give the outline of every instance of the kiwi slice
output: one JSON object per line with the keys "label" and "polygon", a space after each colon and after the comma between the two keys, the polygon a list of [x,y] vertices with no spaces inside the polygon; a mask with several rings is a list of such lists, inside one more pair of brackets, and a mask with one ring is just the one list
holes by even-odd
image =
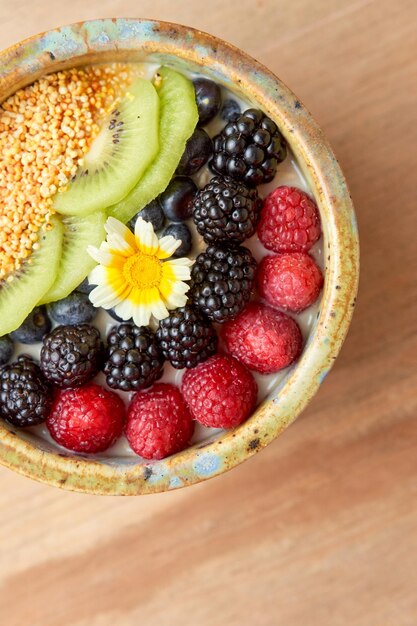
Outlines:
{"label": "kiwi slice", "polygon": [[0,337],[20,327],[20,326],[42,297],[55,281],[61,256],[63,232],[63,228],[60,220],[55,215],[51,221],[52,229],[41,231],[38,242],[40,247],[35,250],[16,273],[11,281],[4,281],[0,287]]}
{"label": "kiwi slice", "polygon": [[103,209],[121,200],[133,188],[157,154],[159,147],[159,99],[155,89],[151,82],[141,78],[136,78],[118,105],[111,113],[92,144],[76,174],[65,190],[57,193],[54,198],[54,207],[57,212],[66,215],[87,215],[95,211]]}
{"label": "kiwi slice", "polygon": [[62,253],[56,279],[53,285],[42,298],[40,304],[52,302],[65,298],[80,284],[97,263],[87,254],[87,248],[89,244],[99,247],[105,236],[104,224],[107,218],[106,213],[100,210],[84,217],[72,216],[63,218],[63,238]]}
{"label": "kiwi slice", "polygon": [[119,202],[107,210],[108,214],[125,223],[158,195],[165,190],[173,175],[184,151],[186,142],[192,134],[198,122],[198,112],[195,100],[195,92],[191,81],[181,74],[167,67],[161,67],[155,75],[154,81],[160,100],[160,124],[159,128],[160,142],[160,150],[156,158],[130,193]]}

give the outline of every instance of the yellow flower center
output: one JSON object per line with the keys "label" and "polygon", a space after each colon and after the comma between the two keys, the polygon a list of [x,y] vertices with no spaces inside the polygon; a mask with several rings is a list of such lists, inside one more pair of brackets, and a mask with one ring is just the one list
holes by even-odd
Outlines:
{"label": "yellow flower center", "polygon": [[161,280],[162,267],[162,263],[157,257],[139,252],[127,259],[123,266],[123,274],[127,282],[138,289],[146,289],[158,286]]}

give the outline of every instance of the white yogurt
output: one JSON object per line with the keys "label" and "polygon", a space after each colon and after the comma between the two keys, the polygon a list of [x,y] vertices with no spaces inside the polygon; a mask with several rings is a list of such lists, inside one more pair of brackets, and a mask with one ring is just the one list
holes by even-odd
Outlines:
{"label": "white yogurt", "polygon": [[[297,187],[311,194],[311,190],[294,157],[289,149],[286,160],[278,166],[277,174],[272,182],[259,188],[260,195],[264,197],[277,186],[286,185]],[[44,424],[21,430],[20,435],[46,449],[52,449],[69,453],[54,442]],[[120,458],[127,460],[130,456],[133,463],[141,460],[131,449],[123,435],[114,446],[105,452],[97,455],[89,455],[89,458],[113,459]],[[258,402],[266,398],[286,375],[289,368],[278,373],[268,375],[254,374],[259,389]],[[315,304],[301,314],[293,315],[300,326],[305,341],[310,333],[320,305],[320,298]],[[112,325],[116,323],[105,311],[100,310],[93,323],[100,331],[104,340]],[[168,382],[180,386],[184,370],[176,370],[169,364],[165,362],[163,375],[158,382]],[[250,249],[258,262],[268,253],[256,235],[241,244]],[[217,429],[205,428],[197,423],[193,439],[193,443],[210,439],[221,431]],[[192,232],[194,244],[191,257],[195,257],[206,247],[201,237],[197,232],[193,223],[189,219],[189,226]],[[41,344],[28,346],[17,343],[14,358],[20,353],[29,354],[38,359],[40,354]],[[149,63],[137,64],[138,73],[148,78],[152,77],[158,65]],[[324,269],[322,238],[310,252],[320,267]],[[206,166],[194,178],[200,189],[209,180],[212,175]],[[213,137],[225,124],[224,120],[216,119],[204,128]],[[248,102],[223,88],[223,99],[230,98],[238,101],[243,111],[251,106]],[[106,387],[104,374],[99,374],[94,381]],[[128,402],[133,393],[118,392]]]}

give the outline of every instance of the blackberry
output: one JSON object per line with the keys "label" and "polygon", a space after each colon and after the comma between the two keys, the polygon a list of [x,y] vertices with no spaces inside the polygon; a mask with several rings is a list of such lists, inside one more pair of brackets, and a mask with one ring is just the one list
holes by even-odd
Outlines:
{"label": "blackberry", "polygon": [[107,358],[104,369],[108,386],[114,389],[120,389],[124,391],[136,391],[150,386],[161,377],[163,370],[163,357],[158,346],[154,333],[146,327],[138,327],[131,323],[123,323],[112,329],[108,336],[108,343]]}
{"label": "blackberry", "polygon": [[16,426],[23,427],[36,425],[44,421],[49,414],[52,403],[52,395],[48,383],[44,378],[38,365],[28,355],[22,355],[13,363],[3,367],[0,371],[0,413],[3,418]]}
{"label": "blackberry", "polygon": [[198,231],[207,243],[213,243],[219,241],[241,242],[255,233],[262,206],[262,201],[259,197],[256,189],[251,189],[229,177],[214,176],[204,188],[200,190],[194,200],[193,219]]}
{"label": "blackberry", "polygon": [[214,155],[210,162],[211,169],[217,173],[230,176],[235,179],[243,182],[249,186],[254,186],[272,181],[276,172],[278,163],[282,162],[286,156],[286,142],[275,123],[258,109],[248,109],[235,120],[228,123],[221,132],[214,139]]}
{"label": "blackberry", "polygon": [[192,368],[217,352],[218,339],[212,324],[196,309],[189,305],[175,310],[166,318],[160,321],[156,336],[164,357],[177,369]]}
{"label": "blackberry", "polygon": [[196,306],[210,319],[215,322],[222,323],[237,316],[243,310],[251,295],[254,286],[256,269],[256,262],[250,251],[242,246],[236,247],[225,245],[211,245],[202,253],[197,258],[192,268],[191,277],[190,297]]}
{"label": "blackberry", "polygon": [[46,379],[51,383],[60,388],[69,388],[81,386],[95,376],[101,367],[103,358],[103,347],[99,331],[94,327],[87,324],[58,326],[44,338],[43,346],[41,350],[40,361],[40,367]]}

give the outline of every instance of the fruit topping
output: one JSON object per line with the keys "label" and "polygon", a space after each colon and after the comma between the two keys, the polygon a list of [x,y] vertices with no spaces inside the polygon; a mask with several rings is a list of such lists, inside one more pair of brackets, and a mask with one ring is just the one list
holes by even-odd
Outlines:
{"label": "fruit topping", "polygon": [[232,99],[224,99],[220,114],[221,119],[227,122],[233,121],[237,120],[241,113],[241,109],[239,103]]}
{"label": "fruit topping", "polygon": [[108,214],[126,223],[142,208],[148,204],[166,188],[174,173],[184,151],[186,143],[193,132],[198,120],[198,114],[193,85],[186,77],[169,68],[163,67],[157,72],[154,83],[160,99],[160,111],[159,134],[160,142],[158,154],[139,182],[123,200],[108,209]]}
{"label": "fruit topping", "polygon": [[251,189],[229,177],[214,176],[204,188],[200,190],[194,200],[193,219],[198,231],[207,243],[214,243],[223,241],[242,242],[247,238],[251,237],[255,232],[262,206],[262,202],[258,195],[256,189]]}
{"label": "fruit topping", "polygon": [[60,324],[67,325],[73,325],[91,322],[98,312],[90,301],[87,294],[75,291],[65,298],[56,302],[50,303],[47,308],[49,314],[53,320]]}
{"label": "fruit topping", "polygon": [[36,425],[44,421],[49,413],[52,401],[51,391],[38,365],[27,355],[20,355],[16,362],[3,366],[0,370],[0,415],[6,420],[16,426],[23,427]]}
{"label": "fruit topping", "polygon": [[79,216],[66,217],[62,220],[63,230],[63,237],[61,257],[56,278],[52,286],[42,298],[41,303],[55,302],[68,296],[74,290],[80,291],[79,286],[82,281],[94,267],[94,262],[86,252],[88,245],[99,245],[105,237],[104,224],[107,218],[104,212],[98,211],[85,217]]}
{"label": "fruit topping", "polygon": [[237,316],[243,309],[253,292],[256,270],[256,262],[249,250],[244,247],[236,247],[225,244],[223,245],[211,245],[203,252],[199,254],[192,268],[191,275],[192,280],[190,291],[190,298],[199,309],[210,319],[215,322],[222,323]]}
{"label": "fruit topping", "polygon": [[254,186],[272,181],[277,169],[277,165],[286,158],[286,142],[274,122],[259,110],[255,109],[248,109],[234,121],[229,122],[218,136],[214,137],[214,155],[210,163],[214,172],[228,176],[244,182],[249,186]]}
{"label": "fruit topping", "polygon": [[60,220],[54,217],[49,228],[45,228],[40,234],[36,249],[32,253],[27,261],[22,265],[20,269],[10,276],[11,280],[0,283],[0,336],[11,332],[19,327],[49,289],[54,282],[57,274],[61,255],[62,237],[62,226]]}
{"label": "fruit topping", "polygon": [[91,383],[80,388],[60,391],[56,396],[46,424],[53,439],[62,446],[73,451],[83,453],[96,453],[104,451],[114,444],[122,433],[125,421],[125,408],[122,399],[115,393],[107,390],[95,384]]}
{"label": "fruit topping", "polygon": [[166,218],[172,221],[177,222],[182,221],[191,217],[193,209],[193,201],[198,189],[192,179],[184,176],[176,176],[171,181],[165,191],[160,195],[159,200]]}
{"label": "fruit topping", "polygon": [[14,349],[14,344],[11,338],[7,335],[0,337],[0,366],[5,365],[11,359]]}
{"label": "fruit topping", "polygon": [[223,428],[235,428],[249,417],[256,404],[257,394],[257,385],[251,373],[237,360],[229,356],[215,355],[193,369],[185,372],[182,382],[182,392],[185,400],[194,418],[206,427]]}
{"label": "fruit topping", "polygon": [[95,285],[90,284],[88,280],[88,278],[85,278],[76,289],[76,291],[88,295],[94,289]]}
{"label": "fruit topping", "polygon": [[259,303],[250,303],[242,313],[235,319],[227,323],[223,328],[223,338],[228,351],[247,367],[263,374],[273,373],[288,366],[296,360],[300,354],[302,346],[302,335],[297,322],[285,314]]}
{"label": "fruit topping", "polygon": [[92,212],[103,209],[123,199],[139,181],[147,168],[157,155],[159,147],[159,99],[155,89],[150,81],[137,77],[103,125],[98,135],[94,138],[75,175],[66,188],[61,189],[54,199],[54,207],[58,212],[68,215],[87,215]]}
{"label": "fruit topping", "polygon": [[323,277],[320,269],[314,260],[308,253],[285,253],[275,256],[265,256],[259,265],[257,282],[260,295],[273,306],[294,312],[300,312],[313,304],[318,298],[323,282]]}
{"label": "fruit topping", "polygon": [[269,194],[265,199],[258,228],[258,234],[259,238],[266,248],[275,252],[307,252],[321,236],[320,218],[316,203],[303,191],[294,187],[281,186]]}
{"label": "fruit topping", "polygon": [[104,370],[108,387],[125,391],[137,391],[152,385],[163,374],[163,358],[154,334],[149,328],[136,326],[133,324],[123,323],[113,328],[109,334],[107,340],[108,345]]}
{"label": "fruit topping", "polygon": [[222,100],[221,95],[221,91],[219,85],[213,81],[206,78],[198,78],[193,80],[193,83],[195,91],[195,99],[198,107],[199,123],[202,126],[206,124],[216,116],[220,109]]}
{"label": "fruit topping", "polygon": [[218,340],[216,333],[211,323],[194,307],[189,305],[175,310],[166,318],[160,322],[156,335],[160,347],[164,356],[176,369],[191,368],[204,361],[210,356],[216,353]]}
{"label": "fruit topping", "polygon": [[107,239],[98,249],[89,245],[88,252],[100,264],[90,273],[89,280],[98,286],[90,293],[89,297],[94,306],[114,310],[117,315],[124,320],[132,319],[137,326],[148,326],[152,316],[158,321],[169,315],[168,311],[186,304],[189,287],[184,281],[190,279],[190,267],[193,262],[187,258],[169,259],[182,243],[170,236],[158,239],[151,224],[138,217],[135,227],[135,233],[116,219],[109,217],[106,223]]}
{"label": "fruit topping", "polygon": [[40,366],[43,374],[50,383],[60,388],[77,387],[82,385],[95,376],[101,367],[103,359],[103,347],[99,331],[94,327],[84,324],[79,325],[59,326],[53,330],[45,337],[40,356]]}
{"label": "fruit topping", "polygon": [[38,307],[35,307],[20,327],[11,333],[10,335],[13,340],[25,344],[33,344],[42,341],[43,336],[51,330],[51,321],[47,314],[46,309],[43,305]]}
{"label": "fruit topping", "polygon": [[194,422],[179,390],[173,385],[161,383],[156,383],[150,391],[136,393],[128,409],[128,419],[125,430],[127,439],[134,452],[146,459],[161,459],[183,450],[190,442],[194,429]]}
{"label": "fruit topping", "polygon": [[190,138],[186,143],[185,150],[178,165],[176,172],[179,175],[191,176],[200,170],[203,165],[205,165],[212,154],[213,150],[212,140],[204,130],[198,127]]}
{"label": "fruit topping", "polygon": [[151,223],[155,232],[159,231],[163,228],[165,221],[165,216],[163,212],[160,204],[159,199],[155,199],[140,211],[130,220],[129,225],[130,229],[134,232],[137,219],[140,217],[144,220]]}
{"label": "fruit topping", "polygon": [[186,256],[191,252],[192,244],[192,238],[190,230],[186,224],[182,223],[173,223],[168,226],[163,232],[162,236],[172,236],[177,240],[181,241],[181,245],[177,249],[172,255],[173,258],[176,258]]}
{"label": "fruit topping", "polygon": [[1,156],[0,179],[0,197],[2,237],[0,241],[0,281],[18,271],[39,242],[39,231],[48,228],[51,221],[53,197],[58,189],[67,184],[77,170],[79,161],[84,155],[99,130],[98,124],[105,110],[122,94],[131,80],[130,66],[120,63],[73,68],[46,75],[8,97],[0,106],[0,152]]}

